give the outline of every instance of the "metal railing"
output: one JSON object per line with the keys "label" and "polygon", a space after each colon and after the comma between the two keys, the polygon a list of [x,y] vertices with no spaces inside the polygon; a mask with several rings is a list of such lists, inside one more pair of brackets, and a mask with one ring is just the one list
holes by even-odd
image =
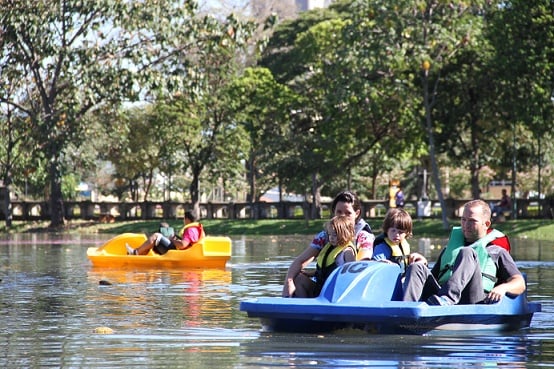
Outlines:
{"label": "metal railing", "polygon": [[[65,220],[77,219],[109,221],[123,220],[174,219],[183,217],[186,210],[192,209],[192,204],[188,203],[168,202],[102,202],[80,201],[65,201],[63,204]],[[200,218],[207,219],[307,219],[312,213],[312,204],[308,202],[275,202],[235,203],[210,203],[200,203]],[[12,220],[46,220],[50,219],[49,201],[11,201]],[[553,218],[554,200],[550,199],[533,200],[516,199],[516,218]],[[440,217],[442,211],[437,200],[428,201],[407,201],[404,207],[414,218],[427,218]],[[388,206],[388,201],[380,200],[362,201],[362,216],[367,219],[384,217]],[[446,199],[447,218],[456,218],[460,216],[464,204],[469,200],[462,200]],[[329,216],[331,203],[322,203],[321,217]],[[0,209],[0,220],[5,219],[6,210]],[[511,212],[504,215],[514,217]]]}

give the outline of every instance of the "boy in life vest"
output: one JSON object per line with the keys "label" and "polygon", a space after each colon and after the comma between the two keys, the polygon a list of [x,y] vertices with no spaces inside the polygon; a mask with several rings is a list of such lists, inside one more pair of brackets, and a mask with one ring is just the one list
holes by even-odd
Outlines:
{"label": "boy in life vest", "polygon": [[157,253],[161,255],[165,254],[169,250],[185,250],[202,240],[205,236],[202,224],[195,221],[195,218],[192,213],[187,211],[184,217],[184,227],[180,230],[179,235],[169,235],[169,237],[160,232],[155,232],[139,247],[135,249],[126,244],[127,253],[130,255],[146,255],[152,248]]}
{"label": "boy in life vest", "polygon": [[427,261],[425,257],[416,253],[410,255],[410,262],[403,285],[403,301],[425,301],[431,305],[473,304],[480,303],[494,303],[499,301],[507,294],[518,295],[524,292],[526,287],[524,278],[507,250],[494,244],[493,240],[504,236],[499,230],[488,232],[491,222],[491,210],[487,203],[481,200],[473,200],[465,204],[461,221],[461,227],[454,227],[447,245],[442,251],[437,261],[431,270],[427,267]]}
{"label": "boy in life vest", "polygon": [[296,276],[292,282],[294,282],[289,291],[295,291],[287,297],[317,297],[321,291],[323,284],[333,270],[347,262],[356,261],[356,248],[354,245],[355,232],[354,225],[350,217],[344,216],[335,216],[326,224],[325,228],[328,235],[329,241],[317,256],[316,271],[313,273],[303,271]]}
{"label": "boy in life vest", "polygon": [[395,263],[401,267],[403,273],[408,265],[408,257],[410,254],[410,246],[406,238],[412,237],[412,219],[408,212],[399,208],[390,208],[387,212],[384,219],[382,228],[384,233],[376,237],[374,245],[373,260]]}

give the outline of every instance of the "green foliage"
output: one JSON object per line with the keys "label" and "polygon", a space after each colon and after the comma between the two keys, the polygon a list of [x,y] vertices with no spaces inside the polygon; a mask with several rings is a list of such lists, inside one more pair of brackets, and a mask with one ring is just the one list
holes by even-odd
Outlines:
{"label": "green foliage", "polygon": [[[548,151],[554,132],[552,121],[554,117],[554,106],[552,99],[554,88],[554,76],[552,72],[554,60],[554,5],[551,1],[539,0],[516,0],[507,2],[490,16],[490,26],[487,30],[487,35],[495,49],[494,61],[499,74],[498,87],[498,96],[503,116],[509,122],[512,142],[508,145],[511,149],[505,157],[513,159],[500,163],[506,169],[511,163],[518,170],[525,170],[532,166],[542,166],[549,161],[544,161],[544,153]],[[510,137],[505,137],[507,142]]]}
{"label": "green foliage", "polygon": [[[506,157],[506,147],[498,137],[505,131],[510,129],[508,124],[497,115],[498,92],[493,88],[497,76],[494,72],[490,46],[483,40],[467,45],[455,55],[449,64],[443,68],[442,88],[437,93],[437,103],[432,111],[436,119],[436,135],[439,152],[446,153],[452,164],[459,165],[466,170],[468,179],[465,184],[471,183],[470,191],[465,191],[467,198],[478,198],[482,184],[480,177],[482,171],[487,167],[498,168],[502,159]],[[458,194],[462,194],[464,189],[459,190]]]}
{"label": "green foliage", "polygon": [[77,192],[77,188],[79,184],[79,178],[74,174],[70,175],[64,176],[62,184],[62,192],[65,199],[72,200],[76,199]]}
{"label": "green foliage", "polygon": [[232,16],[222,22],[210,17],[204,17],[203,23],[211,35],[204,37],[192,55],[182,55],[190,60],[183,66],[188,70],[187,75],[182,76],[181,90],[172,95],[160,95],[154,109],[154,118],[169,128],[165,131],[171,135],[164,144],[174,146],[176,150],[167,155],[167,160],[180,160],[180,170],[190,176],[190,185],[189,190],[191,199],[194,204],[198,204],[200,192],[199,184],[203,174],[213,187],[222,177],[229,182],[238,177],[249,145],[242,127],[238,124],[232,106],[234,98],[230,88],[241,68],[240,55],[248,45],[248,40],[254,29],[252,23],[241,23]]}
{"label": "green foliage", "polygon": [[307,69],[298,49],[294,47],[298,34],[304,32],[314,25],[327,19],[335,18],[336,14],[323,9],[317,9],[317,10],[300,13],[298,18],[290,20],[278,25],[268,43],[266,48],[263,53],[259,64],[270,69],[278,82],[283,83],[289,81],[299,74],[301,74]]}
{"label": "green foliage", "polygon": [[[208,80],[200,78],[202,69],[198,64],[198,57],[213,55],[214,51],[233,54],[236,49],[228,47],[233,44],[245,46],[245,37],[250,31],[251,26],[230,17],[223,23],[211,17],[195,17],[196,3],[187,1],[128,2],[96,1],[68,2],[27,1],[4,4],[0,19],[3,26],[1,65],[3,73],[18,82],[16,90],[8,90],[3,85],[0,101],[18,110],[20,114],[28,118],[32,133],[28,147],[32,145],[42,152],[49,163],[52,204],[56,207],[62,195],[61,178],[68,165],[64,160],[71,147],[79,147],[86,136],[85,114],[104,103],[116,105],[126,99],[134,100],[143,95],[153,95],[157,91],[185,90],[192,95],[206,92],[201,84]],[[64,221],[60,209],[52,208],[52,225],[58,225]],[[201,53],[189,52],[200,49]]]}
{"label": "green foliage", "polygon": [[[62,176],[67,168],[65,158],[70,146],[79,147],[86,136],[85,114],[103,102],[116,103],[125,99],[135,99],[140,91],[137,87],[140,80],[157,85],[162,81],[171,86],[171,78],[156,77],[154,64],[187,45],[191,28],[186,25],[191,19],[193,8],[171,1],[153,3],[108,1],[94,1],[70,2],[26,1],[4,4],[0,18],[3,28],[1,66],[3,73],[18,81],[17,90],[1,91],[1,102],[17,109],[19,114],[28,118],[32,133],[28,138],[27,147],[40,151],[48,162],[49,167],[52,225],[57,226],[63,222],[63,215],[59,206],[62,195]],[[162,14],[169,22],[157,22]]]}
{"label": "green foliage", "polygon": [[[233,192],[244,191],[246,170],[251,199],[256,199],[264,190],[277,184],[301,194],[335,194],[339,189],[352,188],[367,198],[381,198],[389,176],[401,177],[418,194],[416,172],[432,163],[436,175],[433,196],[441,194],[441,167],[452,167],[452,196],[475,196],[492,173],[505,180],[523,170],[534,175],[516,180],[522,191],[554,192],[551,178],[553,149],[554,21],[552,2],[544,0],[484,1],[371,0],[334,2],[329,8],[301,13],[298,18],[277,25],[257,67],[248,68],[259,46],[251,37],[257,25],[234,17],[199,16],[195,1],[120,2],[111,0],[71,2],[25,1],[3,3],[0,60],[3,82],[0,86],[0,173],[3,181],[38,198],[45,193],[58,200],[70,193],[68,180],[94,182],[105,193],[113,192],[122,197],[131,190],[134,200],[141,189],[148,197],[157,176],[163,176],[173,191],[185,192],[196,202],[200,191],[220,185]],[[54,208],[52,224],[64,220]],[[127,104],[142,99],[142,104]]]}
{"label": "green foliage", "polygon": [[279,165],[284,143],[282,137],[286,131],[290,113],[290,109],[296,97],[287,87],[276,82],[268,69],[259,67],[260,68],[247,68],[242,76],[235,81],[229,88],[230,102],[235,115],[235,120],[247,133],[249,146],[245,160],[248,180],[250,187],[249,198],[253,201],[257,201],[263,192],[275,185],[275,173]]}
{"label": "green foliage", "polygon": [[[369,162],[378,169],[372,171],[372,179],[387,168],[387,156],[392,160],[399,159],[402,153],[420,148],[421,134],[414,118],[413,100],[410,94],[410,81],[405,79],[401,50],[395,50],[395,39],[378,30],[374,21],[367,18],[369,3],[357,2],[351,4],[341,3],[341,12],[309,12],[294,22],[285,24],[275,32],[275,38],[283,43],[272,47],[278,53],[283,52],[292,62],[285,65],[273,63],[275,55],[270,52],[272,62],[268,64],[276,75],[300,96],[300,105],[292,116],[289,142],[295,143],[288,148],[288,158],[282,161],[281,172],[295,172],[309,174],[303,181],[299,178],[283,178],[285,184],[299,192],[309,191],[327,184],[342,182],[351,173]],[[378,159],[368,161],[363,158],[371,156]],[[302,66],[297,67],[297,60]],[[376,191],[369,192],[374,196]]]}

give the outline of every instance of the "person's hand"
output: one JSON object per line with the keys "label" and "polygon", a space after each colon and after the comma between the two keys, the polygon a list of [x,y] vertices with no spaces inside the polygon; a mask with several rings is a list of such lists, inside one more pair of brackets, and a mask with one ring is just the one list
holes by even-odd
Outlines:
{"label": "person's hand", "polygon": [[497,286],[495,286],[488,294],[484,301],[485,303],[489,304],[499,302],[503,297],[506,293],[506,289],[505,289],[503,284]]}
{"label": "person's hand", "polygon": [[287,280],[286,280],[283,292],[283,297],[291,297],[293,296],[296,289],[296,287],[294,283],[293,278],[287,278]]}
{"label": "person's hand", "polygon": [[411,253],[409,257],[409,264],[416,263],[422,263],[426,265],[428,264],[427,259],[422,255],[418,253]]}

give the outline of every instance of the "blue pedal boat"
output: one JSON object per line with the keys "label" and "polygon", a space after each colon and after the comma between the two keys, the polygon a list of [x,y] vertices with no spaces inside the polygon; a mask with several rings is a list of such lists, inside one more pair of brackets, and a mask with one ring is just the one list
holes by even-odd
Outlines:
{"label": "blue pedal boat", "polygon": [[513,331],[529,327],[534,313],[542,311],[540,303],[528,302],[526,293],[516,296],[505,296],[500,302],[493,304],[438,306],[431,306],[424,302],[401,302],[401,275],[398,265],[372,261],[358,261],[343,265],[331,274],[323,287],[321,294],[315,298],[298,298],[264,297],[240,302],[240,310],[247,312],[249,317],[260,318],[264,331],[319,333],[348,328],[362,329],[372,333],[395,333],[426,334],[436,331]]}

